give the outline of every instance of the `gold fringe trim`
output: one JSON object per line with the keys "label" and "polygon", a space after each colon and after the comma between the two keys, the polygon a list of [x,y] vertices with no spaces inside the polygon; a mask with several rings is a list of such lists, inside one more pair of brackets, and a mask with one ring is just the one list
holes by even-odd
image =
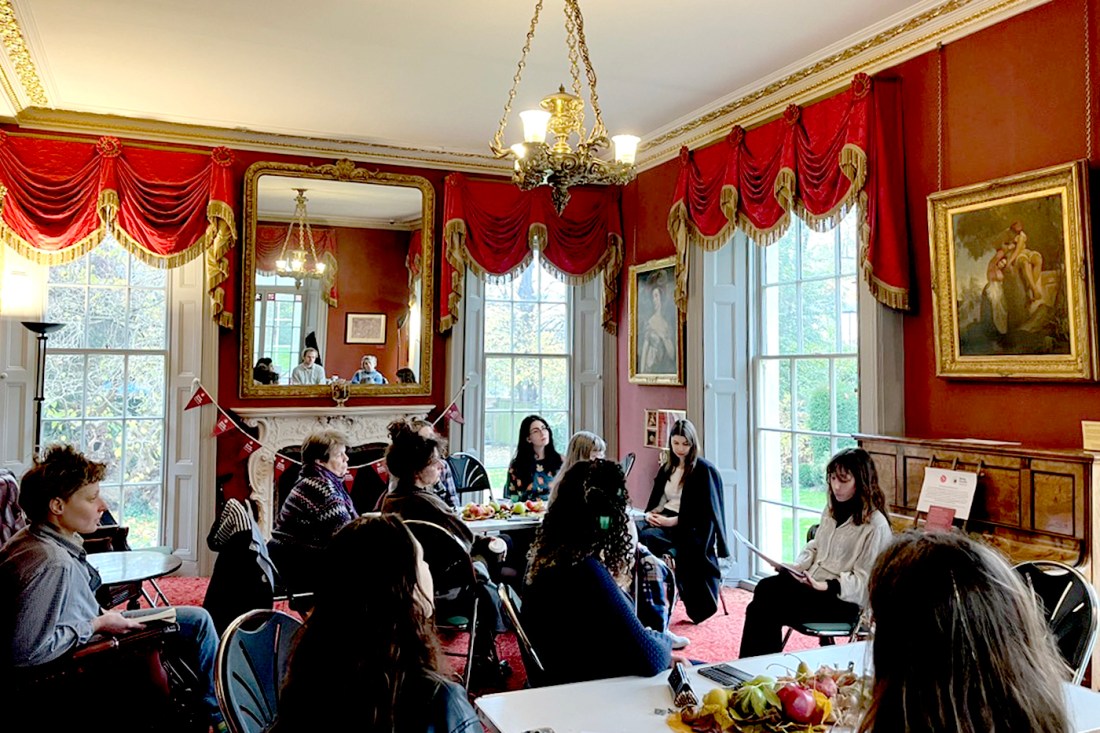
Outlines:
{"label": "gold fringe trim", "polygon": [[603,297],[603,326],[605,331],[611,335],[617,335],[617,310],[619,294],[619,282],[623,260],[623,241],[621,236],[613,233],[608,233],[608,255],[605,259],[606,263],[603,273],[604,284]]}
{"label": "gold fringe trim", "polygon": [[451,291],[448,300],[446,313],[441,313],[439,331],[444,332],[452,328],[459,318],[459,308],[464,292],[465,264],[463,255],[466,236],[466,226],[463,219],[453,219],[445,223],[443,234],[444,250],[444,256],[452,267],[451,284]]}
{"label": "gold fringe trim", "polygon": [[736,214],[739,198],[738,190],[732,185],[723,186],[720,196],[720,207],[727,220],[727,224],[719,232],[712,236],[703,236],[691,220],[683,203],[679,202],[672,207],[668,219],[668,230],[676,249],[675,288],[674,300],[679,311],[686,313],[687,308],[688,246],[693,243],[707,251],[715,251],[725,245],[737,229]]}
{"label": "gold fringe trim", "polygon": [[321,255],[321,260],[326,266],[325,272],[321,280],[321,296],[323,301],[332,308],[338,307],[338,297],[333,297],[331,293],[336,281],[338,270],[338,262],[331,253],[326,251]]}
{"label": "gold fringe trim", "polygon": [[867,196],[865,192],[861,192],[858,197],[858,205],[860,221],[859,231],[860,239],[860,264],[864,279],[873,297],[882,304],[895,310],[906,311],[910,310],[908,290],[890,285],[875,277],[869,257],[869,244],[870,224],[868,218]]}

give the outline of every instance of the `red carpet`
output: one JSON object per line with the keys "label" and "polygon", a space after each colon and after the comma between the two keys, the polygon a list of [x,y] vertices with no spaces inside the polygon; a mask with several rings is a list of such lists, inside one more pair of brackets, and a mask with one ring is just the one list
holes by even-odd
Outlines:
{"label": "red carpet", "polygon": [[[696,625],[687,620],[682,605],[678,604],[674,611],[671,629],[674,633],[689,638],[692,643],[677,653],[691,659],[706,662],[728,661],[737,658],[740,642],[745,608],[752,597],[750,592],[734,588],[722,588],[729,614],[724,616],[721,610],[714,616],[702,624]],[[157,581],[171,602],[177,605],[201,605],[208,579],[193,577],[166,577]],[[501,658],[508,661],[515,673],[508,680],[507,689],[521,689],[525,679],[517,642],[512,633],[498,635],[497,646]],[[794,633],[785,649],[791,652],[813,648],[818,644],[816,639]],[[444,641],[447,648],[464,648],[464,640]],[[457,666],[462,663],[455,659]]]}

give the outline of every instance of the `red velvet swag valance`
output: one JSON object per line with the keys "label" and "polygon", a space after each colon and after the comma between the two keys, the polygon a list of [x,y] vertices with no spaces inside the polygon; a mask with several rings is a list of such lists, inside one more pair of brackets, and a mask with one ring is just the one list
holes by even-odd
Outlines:
{"label": "red velvet swag valance", "polygon": [[[330,227],[318,226],[310,226],[318,256],[327,266],[323,277],[322,298],[330,307],[338,307],[338,296],[336,280],[338,269],[336,231]],[[267,275],[274,274],[276,270],[276,262],[286,239],[289,224],[256,224],[256,270]]]}
{"label": "red velvet swag valance", "polygon": [[207,256],[207,285],[216,321],[225,328],[233,327],[233,314],[226,310],[223,284],[228,276],[227,254],[236,239],[234,216],[230,201],[232,151],[221,146],[208,153],[156,150],[123,145],[116,137],[103,137],[95,142],[35,138],[0,133],[0,181],[4,188],[0,214],[0,237],[23,256],[40,264],[57,265],[77,259],[96,247],[108,232],[131,253],[148,264],[162,268],[178,267],[205,252]]}
{"label": "red velvet swag valance", "polygon": [[724,141],[695,151],[681,150],[681,169],[668,225],[677,250],[676,301],[682,311],[687,307],[687,247],[693,242],[706,249],[719,249],[739,227],[759,245],[768,245],[780,239],[790,225],[792,211],[819,232],[834,227],[854,205],[860,210],[861,267],[871,292],[881,302],[895,309],[908,310],[909,268],[904,195],[904,178],[899,90],[895,81],[874,79],[860,73],[846,91],[807,107],[789,106],[781,118],[748,131],[736,125]]}
{"label": "red velvet swag valance", "polygon": [[561,216],[556,213],[546,186],[523,192],[512,183],[470,180],[460,174],[451,174],[446,179],[444,202],[444,256],[440,290],[441,332],[449,329],[457,321],[467,265],[482,279],[512,279],[531,262],[533,248],[538,248],[546,265],[562,280],[571,284],[582,284],[603,273],[604,297],[603,325],[608,332],[615,333],[618,280],[622,262],[622,234],[619,189],[607,187],[575,188],[568,206]]}

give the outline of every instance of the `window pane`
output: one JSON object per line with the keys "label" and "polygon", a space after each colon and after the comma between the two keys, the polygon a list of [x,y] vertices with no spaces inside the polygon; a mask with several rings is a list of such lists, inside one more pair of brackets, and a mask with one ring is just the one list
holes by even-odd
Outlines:
{"label": "window pane", "polygon": [[849,214],[839,228],[840,242],[840,262],[842,274],[854,274],[857,270],[857,258],[859,249],[858,242],[858,223],[852,218],[859,219]]}
{"label": "window pane", "polygon": [[87,258],[83,257],[72,262],[61,265],[53,266],[49,267],[47,271],[47,281],[50,285],[59,284],[75,284],[82,285],[86,284],[87,276]]}
{"label": "window pane", "polygon": [[764,430],[758,433],[761,464],[760,483],[758,494],[760,498],[788,503],[793,501],[791,450],[791,434]]}
{"label": "window pane", "polygon": [[791,420],[790,359],[762,359],[760,363],[761,367],[761,379],[759,389],[759,399],[761,427],[765,427],[791,429]]}
{"label": "window pane", "polygon": [[510,305],[506,303],[490,303],[485,304],[484,315],[484,335],[485,351],[490,352],[503,352],[507,353],[512,351],[512,318]]}
{"label": "window pane", "polygon": [[798,330],[799,326],[798,311],[798,285],[785,285],[778,288],[778,310],[776,321],[778,328],[778,338],[779,354],[792,354],[799,353],[799,345]]}
{"label": "window pane", "polygon": [[506,301],[510,300],[512,289],[512,282],[488,281],[485,285],[485,297],[487,301]]}
{"label": "window pane", "polygon": [[110,243],[106,243],[92,250],[87,256],[90,273],[90,284],[94,286],[99,285],[125,286],[128,282],[127,267],[130,256],[128,252],[119,245]]}
{"label": "window pane", "polygon": [[796,429],[829,432],[831,425],[831,397],[829,371],[829,359],[801,359],[796,362],[797,416]]}
{"label": "window pane", "polygon": [[529,266],[522,274],[513,281],[513,298],[518,301],[533,302],[538,300],[537,277],[538,268]]}
{"label": "window pane", "polygon": [[850,435],[859,431],[858,411],[859,407],[858,394],[858,364],[855,358],[836,359],[835,365],[836,377],[836,392],[837,432],[843,435]]}
{"label": "window pane", "polygon": [[830,280],[802,283],[802,311],[803,353],[834,353],[837,349],[836,280]]}
{"label": "window pane", "polygon": [[79,448],[83,447],[83,422],[79,420],[73,420],[57,421],[44,419],[42,426],[42,445],[47,446],[55,444],[70,444]]}
{"label": "window pane", "polygon": [[511,409],[513,404],[512,395],[512,366],[511,359],[505,358],[486,357],[485,378],[485,405],[487,410]]}
{"label": "window pane", "polygon": [[164,417],[164,390],[166,365],[164,355],[155,355],[151,356],[131,356],[128,365],[128,378],[126,402],[126,415],[133,417]]}
{"label": "window pane", "polygon": [[121,420],[105,420],[101,421],[87,421],[84,425],[84,451],[90,458],[107,464],[107,472],[104,481],[110,483],[118,482],[121,474],[119,465],[122,458],[122,442],[123,424]]}
{"label": "window pane", "polygon": [[824,233],[818,233],[806,225],[803,230],[805,235],[804,245],[802,249],[802,278],[806,279],[831,275],[835,274],[836,242],[835,230]]}
{"label": "window pane", "polygon": [[533,303],[516,303],[513,308],[514,328],[514,349],[515,353],[533,354],[538,353],[539,340],[538,335],[538,306]]}
{"label": "window pane", "polygon": [[777,249],[778,273],[778,282],[791,282],[796,279],[797,271],[796,263],[797,253],[798,231],[801,227],[800,222],[794,222],[780,240],[767,249]]}
{"label": "window pane", "polygon": [[839,351],[843,353],[855,353],[858,348],[858,284],[855,278],[842,278],[840,281],[841,309],[839,329],[840,335],[840,346]]}
{"label": "window pane", "polygon": [[811,507],[819,510],[825,506],[825,469],[831,457],[831,438],[827,436],[814,436],[798,435],[797,439],[798,451],[798,484],[799,494],[795,504],[805,507]]}
{"label": "window pane", "polygon": [[162,492],[159,485],[146,485],[142,486],[128,486],[123,489],[122,511],[119,521],[125,523],[130,528],[128,539],[132,547],[136,548],[153,546],[158,543],[160,534],[161,498]]}
{"label": "window pane", "polygon": [[83,408],[85,368],[84,357],[80,355],[57,354],[47,352],[46,361],[45,384],[49,385],[49,389],[45,391],[45,400],[43,404],[43,419],[58,418],[78,418],[83,416]]}
{"label": "window pane", "polygon": [[568,412],[554,412],[545,410],[539,414],[547,421],[552,432],[556,450],[560,453],[563,453],[567,447],[570,436],[571,435],[568,428]]}
{"label": "window pane", "polygon": [[128,346],[126,322],[123,316],[126,312],[127,289],[122,287],[116,288],[92,288],[88,290],[87,347],[94,349],[122,349]]}
{"label": "window pane", "polygon": [[162,269],[150,266],[137,260],[133,260],[131,267],[131,285],[135,287],[147,287],[161,289],[167,288],[167,270]]}
{"label": "window pane", "polygon": [[164,350],[166,342],[166,323],[167,293],[163,290],[132,290],[130,298],[130,324],[129,328],[131,340],[130,348],[142,349]]}
{"label": "window pane", "polygon": [[47,292],[46,321],[66,324],[66,326],[51,334],[48,343],[49,349],[84,347],[84,326],[86,307],[86,288],[50,287]]}
{"label": "window pane", "polygon": [[768,503],[760,503],[759,545],[764,553],[783,562],[792,562],[795,557],[793,537],[793,509]]}
{"label": "window pane", "polygon": [[517,358],[514,362],[514,383],[513,392],[516,409],[520,411],[534,412],[538,410],[541,402],[540,393],[541,389],[540,360],[536,358]]}
{"label": "window pane", "polygon": [[545,411],[552,410],[568,410],[569,404],[569,386],[567,370],[568,362],[564,359],[544,359],[542,363],[542,396],[540,409]]}
{"label": "window pane", "polygon": [[565,354],[568,350],[567,342],[568,324],[567,320],[568,314],[566,304],[543,304],[541,308],[540,353],[547,354]]}
{"label": "window pane", "polygon": [[[90,354],[87,359],[88,372],[87,376],[86,413],[87,417],[121,417],[123,413],[123,394],[125,383],[125,356],[118,355]],[[163,389],[163,379],[159,389]]]}
{"label": "window pane", "polygon": [[164,440],[162,420],[127,420],[125,424],[126,429],[125,444],[125,469],[124,484],[155,481],[160,479]]}
{"label": "window pane", "polygon": [[[513,427],[513,418],[511,412],[490,412],[485,414],[485,466],[490,467],[500,467],[507,468],[512,458],[516,446],[517,434]],[[500,485],[494,484],[495,488]]]}

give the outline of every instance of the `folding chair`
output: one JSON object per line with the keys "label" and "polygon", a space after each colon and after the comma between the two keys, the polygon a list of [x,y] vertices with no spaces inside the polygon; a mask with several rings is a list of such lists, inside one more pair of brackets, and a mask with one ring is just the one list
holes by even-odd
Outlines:
{"label": "folding chair", "polygon": [[499,589],[501,604],[506,616],[516,635],[522,659],[526,672],[528,687],[540,687],[545,674],[545,670],[528,636],[522,627],[518,613],[512,598],[512,591],[506,584],[500,584]]}
{"label": "folding chair", "polygon": [[245,613],[232,622],[221,637],[215,667],[215,691],[224,720],[232,733],[261,733],[274,722],[278,707],[278,699],[294,636],[301,626],[297,619],[281,612],[268,609],[261,609]]}
{"label": "folding chair", "polygon": [[447,459],[455,482],[456,491],[461,499],[464,493],[473,493],[488,492],[489,501],[493,499],[492,489],[488,475],[482,463],[475,457],[467,453],[460,452],[449,455]]}
{"label": "folding chair", "polygon": [[1094,588],[1076,568],[1053,561],[1032,561],[1018,564],[1014,568],[1024,579],[1035,595],[1063,658],[1071,670],[1073,684],[1079,684],[1091,658],[1098,631],[1097,595]]}

